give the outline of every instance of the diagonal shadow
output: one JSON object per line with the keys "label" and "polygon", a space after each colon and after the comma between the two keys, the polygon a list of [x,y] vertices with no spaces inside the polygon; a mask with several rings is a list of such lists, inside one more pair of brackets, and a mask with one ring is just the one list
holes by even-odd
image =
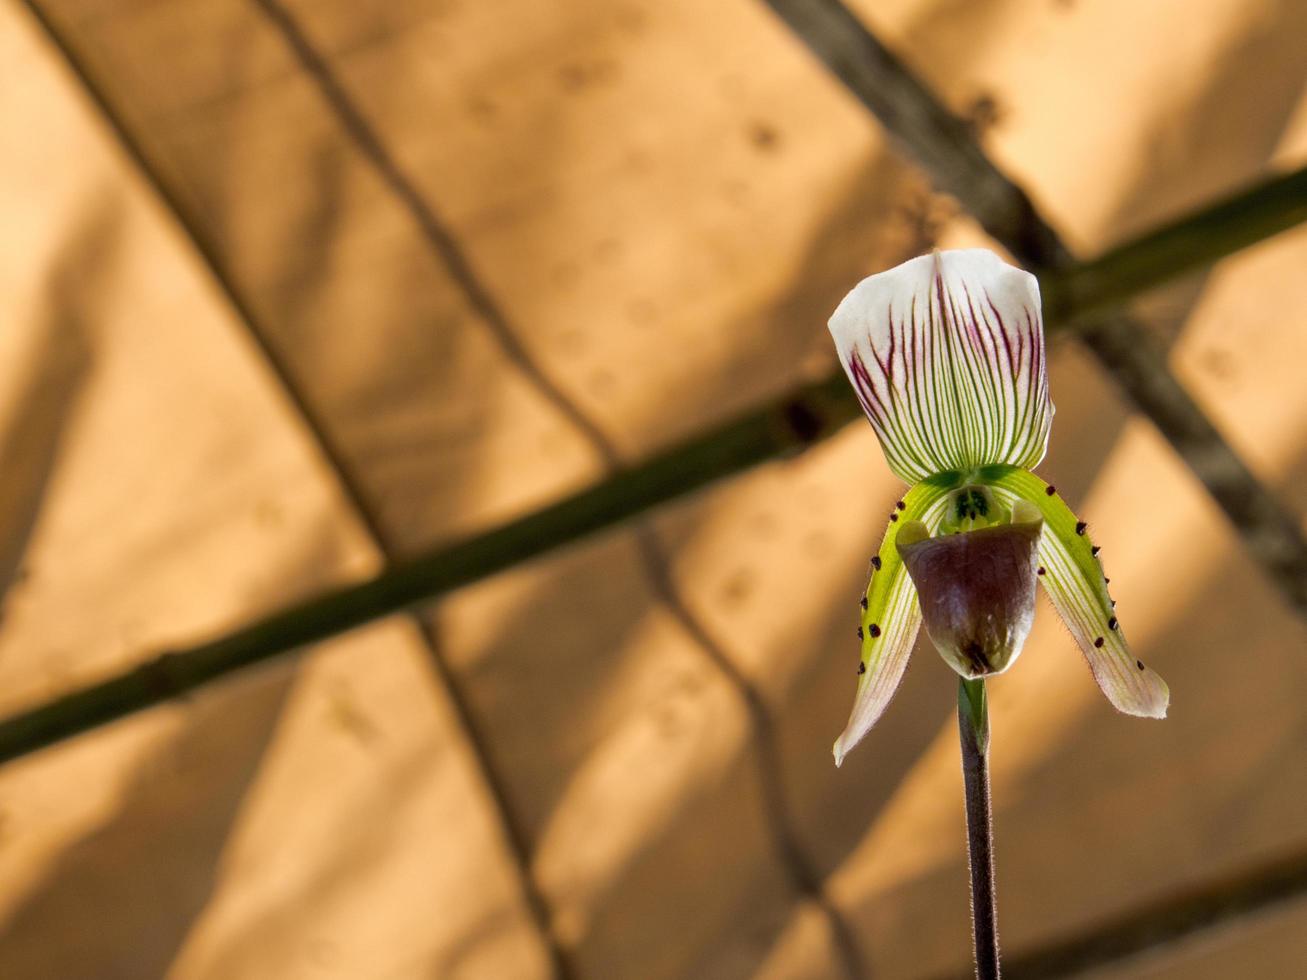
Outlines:
{"label": "diagonal shadow", "polygon": [[[755,698],[750,701],[750,711],[756,716],[766,717],[761,712],[760,702]],[[724,654],[718,652],[718,661],[722,669],[729,669],[730,664]],[[655,568],[652,572],[656,575],[661,574],[666,582],[670,582],[670,577],[666,575],[665,570]],[[711,638],[706,637],[702,630],[700,630],[700,641],[711,645]],[[680,610],[682,616],[688,618],[689,614],[682,604]],[[790,851],[792,855],[797,853],[793,847],[785,848]],[[693,631],[694,624],[692,622],[686,627]],[[648,551],[648,546],[646,543],[646,555]],[[764,771],[768,768],[764,766]],[[785,846],[783,841],[781,846]]]}
{"label": "diagonal shadow", "polygon": [[[683,629],[696,640],[717,667],[744,696],[747,711],[759,732],[759,755],[762,759],[763,786],[780,851],[802,891],[819,897],[819,883],[810,870],[788,827],[789,819],[784,811],[775,756],[775,739],[761,699],[733,665],[733,661],[690,612],[676,592],[663,555],[648,528],[637,532],[644,569],[655,590],[680,621]],[[422,197],[403,177],[376,136],[371,132],[323,61],[316,56],[294,22],[283,12],[278,12],[277,19],[282,29],[295,31],[294,45],[320,79],[326,95],[345,120],[346,126],[365,146],[365,152],[373,156],[398,195],[414,210],[423,226],[430,227],[435,219]],[[430,235],[439,251],[447,252],[453,238],[441,228],[439,235]],[[613,464],[617,455],[605,438],[594,439],[598,450]],[[472,273],[458,256],[451,260],[459,264],[461,280],[468,281]],[[498,311],[493,320],[502,330],[507,328],[507,321]],[[523,350],[516,344],[510,353],[520,360]],[[480,284],[473,288],[478,295],[486,295]],[[551,388],[556,395],[561,389]]]}
{"label": "diagonal shadow", "polygon": [[1188,210],[1230,193],[1264,176],[1302,99],[1307,83],[1307,64],[1300,41],[1307,29],[1307,7],[1295,0],[1273,0],[1216,54],[1201,85],[1192,94],[1182,87],[1166,98],[1154,98],[1156,110],[1135,162],[1134,175],[1124,195],[1103,221],[1115,240],[1145,231]]}
{"label": "diagonal shadow", "polygon": [[[481,282],[454,239],[419,189],[409,180],[324,59],[318,55],[298,21],[275,0],[256,0],[311,76],[348,133],[410,213],[435,252],[445,262],[510,359],[583,434],[611,472],[622,464],[615,444],[563,389],[547,375],[518,339],[518,332]],[[759,694],[735,666],[735,661],[694,615],[677,590],[655,532],[646,524],[637,524],[635,531],[640,564],[649,586],[710,661],[738,693],[758,737],[760,783],[764,793],[763,803],[779,857],[793,878],[796,889],[825,911],[844,954],[849,975],[860,974],[851,937],[826,899],[789,826],[789,818],[782,805],[770,718]],[[515,822],[505,798],[505,821]],[[452,677],[445,678],[453,690]]]}
{"label": "diagonal shadow", "polygon": [[13,381],[13,389],[0,395],[0,461],[5,475],[0,484],[0,597],[23,575],[20,571],[30,538],[39,517],[48,481],[59,455],[64,432],[92,362],[91,349],[83,327],[83,313],[71,298],[83,283],[97,289],[97,275],[86,270],[100,270],[99,255],[113,247],[118,220],[107,200],[99,200],[89,204],[58,253],[51,258],[44,288],[44,315],[23,328],[11,327],[5,357],[6,373]]}
{"label": "diagonal shadow", "polygon": [[[61,852],[0,927],[0,958],[6,976],[88,978],[162,976],[205,902],[231,821],[261,757],[296,671],[292,664],[284,664],[198,699],[187,713],[181,731],[166,738],[135,762],[120,808],[111,818]],[[61,430],[94,350],[85,335],[104,290],[115,282],[114,257],[120,249],[121,215],[117,202],[108,196],[90,202],[61,250],[51,262],[46,285],[48,313],[38,335],[51,346],[35,350],[46,370],[31,372],[35,381],[19,433],[6,429],[5,445],[22,451],[6,459],[6,470],[22,477],[6,493],[39,489],[57,458]],[[297,569],[278,571],[276,582],[317,582],[324,555],[312,553],[300,558]],[[38,503],[23,500],[22,513],[35,515]],[[94,924],[70,931],[68,923]]]}
{"label": "diagonal shadow", "polygon": [[[291,367],[272,342],[272,331],[267,328],[223,253],[184,198],[151,157],[61,29],[34,0],[25,3],[110,126],[123,148],[177,219],[240,321],[261,348],[264,358],[332,468],[357,516],[384,554],[391,555],[394,547],[389,543],[381,521],[328,430],[294,378]],[[504,803],[503,781],[489,768],[481,747],[483,740],[457,686],[450,683],[440,650],[440,643],[429,620],[413,618],[431,652],[430,661],[448,692],[459,722],[469,734],[489,792],[496,803],[509,850],[517,854],[519,866],[523,866],[522,851],[511,810]],[[524,897],[545,938],[559,976],[570,974],[555,943],[549,942],[548,920],[532,883],[524,870],[522,884]],[[328,158],[321,159],[320,177],[329,178],[334,163]],[[245,48],[237,42],[228,47],[238,63]],[[306,240],[325,244],[330,239],[311,235]],[[319,213],[328,217],[332,208],[326,207]]]}
{"label": "diagonal shadow", "polygon": [[[1258,863],[1303,846],[1303,835],[1284,837],[1307,800],[1307,781],[1302,778],[1301,722],[1287,722],[1294,696],[1283,693],[1268,707],[1262,695],[1266,672],[1302,689],[1294,671],[1307,630],[1252,573],[1255,565],[1227,535],[1208,572],[1194,587],[1189,602],[1161,624],[1139,653],[1192,695],[1176,705],[1155,740],[1166,745],[1152,750],[1160,766],[1130,774],[1147,791],[1120,780],[1120,773],[1139,752],[1140,728],[1099,705],[1085,714],[1069,741],[1023,774],[1020,814],[996,814],[998,846],[1011,858],[1004,862],[1009,923],[1019,917],[1020,929],[1008,928],[1014,961],[1022,958],[1019,949],[1040,946],[1069,928],[1038,923],[1071,919],[1071,929],[1085,928],[1189,887],[1209,876],[1231,872],[1230,862]],[[945,890],[964,891],[966,860],[961,851],[947,862],[874,898],[875,903],[902,910],[904,915],[923,914]],[[1134,873],[1131,893],[1118,888],[1120,856],[1108,861],[1100,877],[1080,852],[1064,847],[1067,839],[1078,840],[1081,847],[1127,851]],[[1171,853],[1183,853],[1188,841],[1194,857],[1180,865],[1161,868],[1148,842],[1169,834]],[[1257,744],[1258,752],[1231,767],[1229,745]],[[1166,804],[1120,814],[1121,802],[1142,797]],[[951,966],[937,957],[912,975],[934,977]],[[1307,473],[1307,452],[1299,448],[1289,472]],[[1011,853],[1004,841],[1035,840],[1036,848]],[[1079,964],[1085,971],[1112,963],[1117,956],[1108,948],[1100,962]],[[1234,650],[1240,660],[1258,665],[1258,671],[1231,669]],[[966,975],[961,955],[952,957],[953,976]],[[1264,807],[1277,808],[1283,817],[1266,825]],[[1209,788],[1218,778],[1224,789],[1214,802]],[[1087,787],[1099,797],[1093,806],[1082,802]],[[1042,831],[1056,820],[1068,833]],[[1051,914],[1046,906],[1051,899],[1062,906]],[[1255,914],[1274,914],[1274,904]],[[1207,928],[1227,918],[1218,913]]]}
{"label": "diagonal shadow", "polygon": [[[1245,37],[1236,38],[1202,97],[1187,111],[1168,117],[1183,134],[1186,122],[1194,139],[1211,149],[1230,135],[1201,125],[1215,103],[1222,101],[1225,75],[1249,78],[1248,62],[1275,65],[1279,70],[1253,134],[1239,109],[1226,107],[1216,116],[1245,129],[1243,146],[1257,148],[1213,176],[1212,184],[1238,183],[1259,171],[1276,144],[1301,85],[1303,64],[1292,59],[1293,41],[1303,10],[1281,5],[1289,24],[1259,24]],[[799,775],[795,798],[824,801],[814,808],[822,817],[809,822],[805,835],[825,874],[841,864],[862,833],[862,814],[874,814],[887,802],[910,767],[912,753],[900,754],[906,736],[907,744],[924,745],[938,728],[933,708],[928,725],[915,725],[901,709],[882,720],[881,744],[891,747],[891,759],[868,752],[845,763],[855,778],[834,792],[810,771],[791,767]],[[1117,439],[1129,412],[1109,392],[1105,377],[1075,351],[1065,350],[1053,363],[1054,391],[1090,387],[1077,401],[1063,406],[1058,418],[1058,433],[1042,471],[1052,474],[1072,499],[1082,498]],[[791,750],[797,758],[825,749],[803,733],[819,725],[806,719],[832,718],[845,709],[846,691],[843,698],[831,694],[833,681],[818,667],[799,679],[793,700],[783,716],[795,744],[808,743],[810,748]],[[1185,148],[1171,135],[1174,171],[1144,168],[1136,188],[1119,203],[1118,215],[1132,214],[1142,204],[1174,209],[1176,202],[1166,200],[1167,193],[1183,187]],[[913,50],[915,59],[934,64],[940,52],[955,51],[963,35],[969,45],[980,12],[972,6],[970,15],[938,32],[928,17],[908,34],[904,48]],[[1200,296],[1204,277],[1195,277],[1169,297],[1173,315],[1181,319]],[[899,699],[918,704],[919,669],[909,674]],[[830,644],[835,647],[845,640],[843,627],[832,629]],[[936,5],[935,12],[951,9],[951,4]],[[985,8],[986,17],[994,14],[993,6]],[[838,684],[848,685],[841,673]]]}
{"label": "diagonal shadow", "polygon": [[[1065,418],[1059,418],[1060,427],[1064,427],[1062,422],[1065,422]],[[1095,421],[1100,421],[1100,419],[1095,419]],[[1097,428],[1093,431],[1099,431]],[[665,575],[665,569],[664,572]]]}
{"label": "diagonal shadow", "polygon": [[133,772],[123,791],[123,802],[109,820],[61,851],[0,932],[0,957],[7,977],[119,980],[164,976],[210,896],[222,851],[249,784],[259,768],[298,668],[287,660],[201,694],[187,709],[181,732],[167,737],[134,761]]}
{"label": "diagonal shadow", "polygon": [[[428,748],[420,745],[390,765],[380,791],[350,798],[338,812],[327,815],[333,847],[322,854],[313,874],[289,887],[278,887],[274,898],[249,915],[239,932],[239,942],[224,942],[205,964],[204,974],[216,977],[291,975],[303,967],[305,924],[330,922],[341,906],[357,903],[361,885],[390,854],[406,847],[395,821],[431,779],[432,760]],[[470,975],[459,972],[477,961],[484,943],[491,943],[520,925],[509,907],[500,906],[478,919],[476,925],[458,944],[437,950],[428,957],[387,952],[385,961],[389,966],[421,960],[424,968],[396,975],[436,977]],[[330,942],[312,956],[319,968],[330,970],[333,966]]]}
{"label": "diagonal shadow", "polygon": [[[1193,159],[1203,160],[1201,182],[1205,190],[1225,189],[1261,173],[1284,132],[1307,77],[1307,66],[1298,55],[1296,40],[1307,27],[1307,8],[1281,1],[1270,16],[1229,41],[1200,91],[1182,106],[1164,105],[1157,107],[1164,121],[1140,162],[1137,179],[1120,198],[1108,227],[1134,220],[1140,211],[1171,212],[1190,194],[1186,182]],[[1099,468],[1117,442],[1129,411],[1104,391],[1061,406],[1048,458],[1040,468],[1074,499],[1084,498]],[[1166,331],[1173,340],[1202,293],[1206,272],[1167,290],[1171,326]],[[928,31],[912,34],[905,46],[917,52],[918,61],[933,63],[932,41],[947,47],[954,42],[947,36]],[[1103,386],[1103,376],[1086,362],[1075,370],[1077,385]],[[1243,92],[1257,112],[1230,101],[1230,91]],[[1233,143],[1239,148],[1231,154],[1217,152]],[[857,916],[860,921],[875,913],[866,907]],[[849,851],[837,852],[832,871]]]}

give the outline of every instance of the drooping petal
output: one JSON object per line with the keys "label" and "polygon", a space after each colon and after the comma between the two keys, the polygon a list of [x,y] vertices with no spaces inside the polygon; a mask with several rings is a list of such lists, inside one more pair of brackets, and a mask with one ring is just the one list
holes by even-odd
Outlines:
{"label": "drooping petal", "polygon": [[1044,516],[1045,528],[1039,544],[1040,579],[1057,611],[1078,643],[1100,688],[1117,709],[1129,715],[1165,718],[1169,700],[1169,688],[1160,676],[1131,654],[1113,608],[1103,572],[1085,527],[1052,488],[1033,474],[1018,469],[1005,470],[987,475],[989,484],[1000,492],[1006,491],[1035,505]]}
{"label": "drooping petal", "polygon": [[932,529],[938,525],[947,503],[947,482],[937,480],[919,483],[909,491],[891,515],[891,521],[877,555],[872,560],[873,569],[861,618],[862,643],[858,685],[853,710],[844,731],[834,745],[835,763],[840,766],[844,757],[875,723],[895,693],[905,669],[921,623],[921,613],[915,589],[895,546],[897,531],[906,523],[919,520]]}
{"label": "drooping petal", "polygon": [[914,483],[932,474],[1004,463],[1031,469],[1043,458],[1054,408],[1048,394],[1038,282],[1032,275],[1007,264],[986,249],[944,251],[922,256],[863,280],[846,296],[828,322],[841,361],[878,436],[891,469],[906,482]]}

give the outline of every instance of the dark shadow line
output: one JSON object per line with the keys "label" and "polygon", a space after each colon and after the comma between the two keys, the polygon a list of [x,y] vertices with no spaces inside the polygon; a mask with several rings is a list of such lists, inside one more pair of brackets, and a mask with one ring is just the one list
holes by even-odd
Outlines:
{"label": "dark shadow line", "polygon": [[740,697],[756,741],[755,763],[757,768],[764,817],[779,861],[788,871],[797,892],[821,911],[830,924],[833,942],[847,977],[859,978],[866,975],[858,945],[848,924],[826,893],[823,877],[806,857],[797,836],[784,791],[776,729],[769,711],[756,687],[745,677],[721,645],[687,606],[675,586],[653,529],[648,523],[642,523],[635,528],[635,536],[646,575],[660,599]]}
{"label": "dark shadow line", "polygon": [[[1163,947],[1169,947],[1217,926],[1273,910],[1307,895],[1307,852],[1299,851],[1259,867],[1224,878],[1206,881],[1103,921],[1091,931],[1059,940],[1014,957],[1005,965],[1004,975],[1012,980],[1051,980],[1073,976]],[[960,975],[947,980],[963,980]]]}
{"label": "dark shadow line", "polygon": [[[472,267],[450,230],[444,226],[430,203],[402,170],[293,15],[276,0],[252,0],[278,29],[341,122],[342,128],[402,203],[507,356],[534,385],[587,440],[610,472],[621,470],[623,462],[614,442],[546,372],[519,340],[518,333]],[[635,529],[647,577],[655,592],[707,657],[741,696],[757,737],[762,807],[781,862],[797,891],[821,909],[830,923],[837,948],[851,978],[863,973],[851,931],[825,894],[821,878],[804,857],[785,805],[774,731],[767,709],[756,689],[740,673],[722,647],[711,638],[675,590],[661,546],[646,524]],[[521,851],[524,872],[529,878],[529,848],[523,836]],[[450,690],[457,690],[448,678]]]}
{"label": "dark shadow line", "polygon": [[[841,0],[762,0],[904,147],[942,188],[950,192],[1013,257],[1037,273],[1055,272],[1074,263],[1074,256],[1032,203],[1028,195],[983,153],[963,123],[951,114],[935,95]],[[1307,542],[1294,515],[1260,482],[1180,382],[1129,314],[1114,314],[1082,323],[1077,335],[1134,404],[1143,412],[1217,503],[1263,571],[1297,615],[1307,616]]]}
{"label": "dark shadow line", "polygon": [[[201,259],[232,310],[270,368],[287,399],[337,479],[347,503],[388,565],[394,557],[378,513],[371,507],[360,483],[353,477],[340,450],[294,380],[288,365],[268,341],[268,332],[236,284],[217,247],[206,237],[204,230],[153,163],[76,51],[35,0],[22,1],[69,69],[131,161],[169,211]],[[428,650],[437,680],[445,689],[458,723],[465,733],[481,771],[482,780],[496,810],[507,845],[518,868],[521,893],[543,942],[556,976],[565,979],[576,976],[553,934],[546,905],[529,872],[527,835],[509,810],[505,786],[489,757],[486,739],[475,724],[470,707],[454,682],[440,650],[434,627],[418,614],[409,614]]]}
{"label": "dark shadow line", "polygon": [[474,309],[516,367],[560,413],[582,432],[609,468],[617,468],[622,460],[612,439],[567,395],[563,388],[542,369],[519,338],[502,309],[478,277],[458,243],[435,210],[401,168],[311,42],[295,17],[276,0],[252,0],[274,25],[315,84],[357,149],[367,158],[385,184],[402,203]]}
{"label": "dark shadow line", "polygon": [[95,80],[86,65],[52,20],[34,0],[22,1],[66,64],[131,161],[174,218],[198,254],[238,319],[246,326],[261,355],[271,367],[295,413],[300,417],[338,478],[347,497],[356,510],[370,536],[380,540],[380,530],[376,515],[363,503],[365,499],[360,487],[343,464],[342,454],[329,437],[321,420],[306,402],[292,380],[286,362],[267,342],[267,331],[236,285],[232,274],[215,245],[210,241],[181,198],[156,169],[130,128]]}
{"label": "dark shadow line", "polygon": [[917,77],[842,0],[761,0],[870,112],[911,159],[915,159],[942,190],[954,196],[988,233],[1023,260],[1054,270],[1072,261],[1051,226],[1043,219],[1025,190],[995,166],[977,143],[974,129],[940,102]]}
{"label": "dark shadow line", "polygon": [[[762,0],[870,112],[943,189],[948,190],[1012,256],[1038,273],[1054,272],[1074,264],[1074,256],[1025,191],[991,161],[964,126],[933,93],[841,0]],[[1260,482],[1170,370],[1164,358],[1129,314],[1116,312],[1079,323],[1078,337],[1137,408],[1141,409],[1230,520],[1242,544],[1289,608],[1298,616],[1307,615],[1307,545],[1296,515],[1285,507],[1270,487]],[[1038,979],[1071,975],[1079,964],[1108,962],[1216,926],[1224,920],[1303,894],[1307,887],[1307,855],[1295,855],[1270,868],[1144,909],[1097,931],[1009,963],[1005,974]]]}

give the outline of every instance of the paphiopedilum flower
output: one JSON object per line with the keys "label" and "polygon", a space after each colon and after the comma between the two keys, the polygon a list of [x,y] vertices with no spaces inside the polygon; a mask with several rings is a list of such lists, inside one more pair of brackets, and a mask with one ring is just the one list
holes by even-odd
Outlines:
{"label": "paphiopedilum flower", "polygon": [[841,362],[878,437],[891,470],[911,487],[894,508],[862,605],[860,674],[853,712],[834,749],[837,764],[877,721],[899,684],[924,616],[929,637],[949,665],[965,678],[1003,673],[1017,658],[1033,620],[1034,581],[1040,582],[1079,646],[1099,687],[1118,710],[1135,716],[1164,717],[1170,696],[1164,680],[1131,654],[1115,614],[1106,579],[1086,527],[1051,486],[1031,472],[1045,454],[1054,409],[1049,395],[1038,284],[1034,277],[982,249],[935,252],[863,280],[844,299],[828,322]]}

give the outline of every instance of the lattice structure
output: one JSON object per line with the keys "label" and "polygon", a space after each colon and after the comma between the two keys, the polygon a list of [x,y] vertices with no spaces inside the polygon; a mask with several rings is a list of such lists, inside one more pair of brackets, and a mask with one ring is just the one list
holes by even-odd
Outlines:
{"label": "lattice structure", "polygon": [[[839,807],[836,783],[812,791],[802,770],[829,763],[784,726],[797,698],[792,684],[774,682],[778,658],[757,654],[682,572],[681,544],[694,537],[696,518],[651,509],[775,458],[832,451],[858,412],[841,376],[759,391],[719,412],[699,433],[613,423],[598,409],[605,396],[582,390],[519,313],[536,282],[518,289],[483,260],[512,245],[470,251],[462,236],[471,219],[438,195],[439,150],[395,135],[411,124],[403,108],[373,97],[376,65],[353,63],[348,41],[371,23],[365,14],[252,0],[205,13],[210,28],[249,31],[225,51],[252,47],[248,84],[274,94],[287,118],[330,130],[321,164],[342,199],[380,200],[375,239],[406,235],[401,253],[442,286],[411,324],[397,303],[385,340],[416,344],[415,362],[444,355],[438,333],[472,327],[511,371],[518,411],[545,411],[557,420],[533,435],[556,446],[569,477],[524,499],[502,489],[487,511],[453,502],[448,523],[394,497],[368,464],[365,404],[383,394],[326,383],[335,359],[370,356],[344,326],[318,362],[312,356],[315,310],[296,305],[294,286],[261,279],[257,246],[273,249],[329,231],[297,229],[243,237],[213,211],[241,194],[187,153],[219,143],[214,130],[195,134],[166,117],[168,102],[120,73],[161,43],[135,40],[128,14],[111,31],[79,3],[27,3],[27,7],[201,266],[336,484],[343,518],[368,574],[335,574],[279,596],[271,612],[196,646],[131,659],[106,681],[85,675],[41,699],[18,700],[0,723],[0,758],[11,760],[142,709],[174,701],[236,671],[385,618],[433,668],[446,725],[474,763],[469,778],[499,821],[488,849],[506,854],[517,880],[497,883],[501,914],[531,936],[495,961],[525,975],[598,976],[785,974],[784,961],[756,953],[800,934],[797,975],[869,976],[900,963],[848,908],[850,851],[871,814],[849,814],[833,848],[823,844],[825,815]],[[649,599],[617,613],[666,640],[684,689],[660,686],[660,667],[645,660],[591,665],[628,676],[630,690],[609,707],[602,692],[558,709],[592,712],[578,727],[610,728],[650,691],[669,733],[687,724],[678,697],[698,698],[730,720],[711,738],[697,780],[720,783],[737,807],[703,804],[706,821],[743,818],[740,854],[673,848],[687,895],[695,872],[739,878],[730,910],[749,909],[749,891],[782,896],[757,907],[788,909],[783,922],[765,917],[729,950],[706,952],[707,939],[661,959],[653,941],[622,950],[630,919],[648,913],[642,904],[610,903],[584,843],[589,822],[630,817],[605,787],[624,761],[659,758],[658,751],[550,745],[535,757],[529,731],[506,735],[502,724],[551,677],[543,663],[483,668],[467,653],[447,650],[439,613],[421,605],[620,523],[630,528],[596,545]],[[1173,448],[1221,510],[1300,628],[1307,611],[1307,548],[1300,521],[1251,472],[1170,369],[1153,333],[1114,304],[1307,219],[1307,171],[1276,178],[1088,263],[1079,262],[1023,191],[981,152],[974,126],[954,116],[851,12],[832,0],[768,0],[768,5],[942,191],[952,196],[992,239],[1042,279],[1051,324],[1076,338]],[[1099,915],[1013,943],[1010,976],[1047,977],[1105,964],[1303,895],[1307,868],[1296,854],[1158,895],[1140,886],[1135,910]],[[182,975],[257,975],[258,962],[210,952],[201,944],[169,962]],[[585,91],[615,69],[598,58],[561,66],[561,85]],[[190,107],[246,102],[200,70]],[[649,813],[674,796],[691,815],[707,789],[648,791]],[[350,280],[352,256],[321,257],[306,276]],[[910,755],[931,751],[926,731],[909,726],[886,733]],[[626,888],[663,880],[634,843]],[[567,552],[559,575],[597,587],[585,553]],[[386,967],[419,976],[455,969],[448,959],[417,965],[400,957]],[[754,123],[749,137],[764,156],[780,137],[768,124]],[[490,94],[469,109],[490,119],[512,99]],[[668,919],[670,946],[697,926],[691,914]],[[563,785],[525,789],[537,767],[550,765]],[[808,72],[807,55],[790,38],[785,73]],[[899,159],[887,156],[885,175],[906,189],[913,179]],[[625,12],[612,29],[640,34],[648,15]],[[928,970],[966,961],[965,942],[957,954],[922,958]],[[872,809],[885,803],[879,786],[851,798]],[[454,929],[447,945],[475,941],[476,923]],[[663,831],[653,816],[630,832],[656,840]],[[814,741],[824,745],[841,723],[844,704]],[[505,628],[501,643],[530,641],[533,631]],[[921,235],[889,247],[911,252],[931,243]],[[777,47],[776,24],[760,19],[755,29]],[[340,708],[357,735],[375,725]],[[491,598],[477,615],[489,617],[507,600]],[[1164,670],[1176,691],[1184,662]],[[344,292],[316,299],[348,306]],[[567,586],[531,584],[545,595]],[[415,31],[400,21],[378,30]],[[421,472],[435,486],[447,475]],[[356,657],[341,676],[367,664]]]}

